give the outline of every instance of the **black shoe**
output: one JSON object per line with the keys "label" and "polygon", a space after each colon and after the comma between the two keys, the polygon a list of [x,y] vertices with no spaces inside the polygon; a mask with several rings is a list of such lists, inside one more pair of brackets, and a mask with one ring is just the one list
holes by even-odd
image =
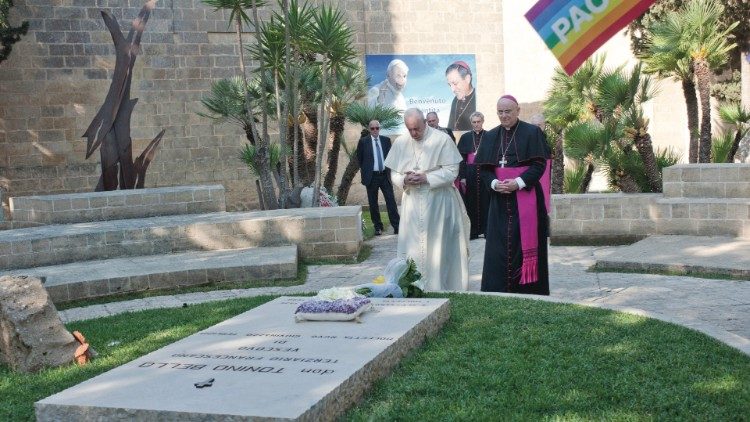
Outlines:
{"label": "black shoe", "polygon": [[398,235],[399,231],[398,228],[394,228],[394,234],[397,235]]}
{"label": "black shoe", "polygon": [[383,235],[382,234],[382,230],[380,229],[375,229],[374,235],[377,236]]}

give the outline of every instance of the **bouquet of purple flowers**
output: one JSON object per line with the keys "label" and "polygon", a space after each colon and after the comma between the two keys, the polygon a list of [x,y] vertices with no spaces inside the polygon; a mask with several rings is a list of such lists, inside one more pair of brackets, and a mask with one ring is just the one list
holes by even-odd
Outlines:
{"label": "bouquet of purple flowers", "polygon": [[345,321],[354,320],[361,323],[359,316],[372,308],[372,304],[370,300],[353,292],[352,288],[332,288],[322,290],[314,297],[299,304],[295,311],[295,318],[297,322],[306,320],[311,321]]}

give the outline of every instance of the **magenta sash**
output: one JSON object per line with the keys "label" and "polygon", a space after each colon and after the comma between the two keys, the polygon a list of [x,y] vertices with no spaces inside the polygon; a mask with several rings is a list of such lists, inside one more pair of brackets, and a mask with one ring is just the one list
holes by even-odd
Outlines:
{"label": "magenta sash", "polygon": [[[538,233],[537,202],[535,190],[526,190],[520,189],[516,191],[519,220],[522,256],[521,278],[519,284],[523,285],[537,282],[539,277],[538,272]],[[546,209],[549,213],[550,205],[550,178],[551,160],[546,160],[545,170],[539,181],[544,194]],[[520,167],[496,167],[495,174],[498,180],[513,179],[519,176],[528,169],[527,165]]]}
{"label": "magenta sash", "polygon": [[[465,194],[466,192],[466,188],[459,183],[461,182],[458,179],[454,180],[454,186],[458,189],[461,194]],[[469,153],[467,156],[467,161],[466,159],[467,164],[474,164],[476,154],[474,153]]]}

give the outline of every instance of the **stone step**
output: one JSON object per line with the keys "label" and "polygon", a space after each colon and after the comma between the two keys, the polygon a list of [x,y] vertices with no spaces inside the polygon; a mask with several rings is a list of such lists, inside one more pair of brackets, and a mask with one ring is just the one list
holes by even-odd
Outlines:
{"label": "stone step", "polygon": [[682,197],[693,198],[750,198],[750,164],[684,164],[668,167],[663,170],[663,190],[665,198],[678,198]]}
{"label": "stone step", "polygon": [[651,207],[650,214],[656,221],[654,233],[668,235],[731,236],[745,238],[750,238],[750,198],[745,199],[731,198],[660,198]]}
{"label": "stone step", "polygon": [[607,271],[663,272],[699,276],[722,276],[750,280],[750,241],[731,237],[717,236],[658,236],[649,237],[631,245],[620,248],[613,254],[598,260],[595,265],[596,270]]}
{"label": "stone step", "polygon": [[131,292],[198,285],[216,282],[237,282],[241,281],[287,279],[296,277],[298,268],[297,246],[281,246],[279,247],[250,248],[227,250],[185,252],[176,254],[144,256],[65,264],[61,265],[14,270],[0,275],[27,275],[41,278],[52,300],[57,303],[74,300]]}
{"label": "stone step", "polygon": [[0,231],[0,269],[16,269],[113,258],[164,254],[194,250],[214,250],[297,244],[302,259],[352,259],[358,255],[362,242],[361,210],[359,206],[344,207],[291,209],[287,210],[196,214],[58,225]]}
{"label": "stone step", "polygon": [[49,224],[61,224],[149,217],[163,215],[196,214],[225,211],[225,191],[223,185],[206,185],[204,186],[182,186],[97,192],[86,192],[9,198],[11,218],[13,221]]}

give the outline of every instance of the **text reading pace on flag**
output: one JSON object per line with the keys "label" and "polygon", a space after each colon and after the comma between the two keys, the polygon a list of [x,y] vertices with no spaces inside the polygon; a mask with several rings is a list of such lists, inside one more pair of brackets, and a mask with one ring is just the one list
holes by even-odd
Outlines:
{"label": "text reading pace on flag", "polygon": [[568,74],[572,74],[579,66],[610,38],[647,10],[657,0],[540,0],[527,12],[525,16]]}

